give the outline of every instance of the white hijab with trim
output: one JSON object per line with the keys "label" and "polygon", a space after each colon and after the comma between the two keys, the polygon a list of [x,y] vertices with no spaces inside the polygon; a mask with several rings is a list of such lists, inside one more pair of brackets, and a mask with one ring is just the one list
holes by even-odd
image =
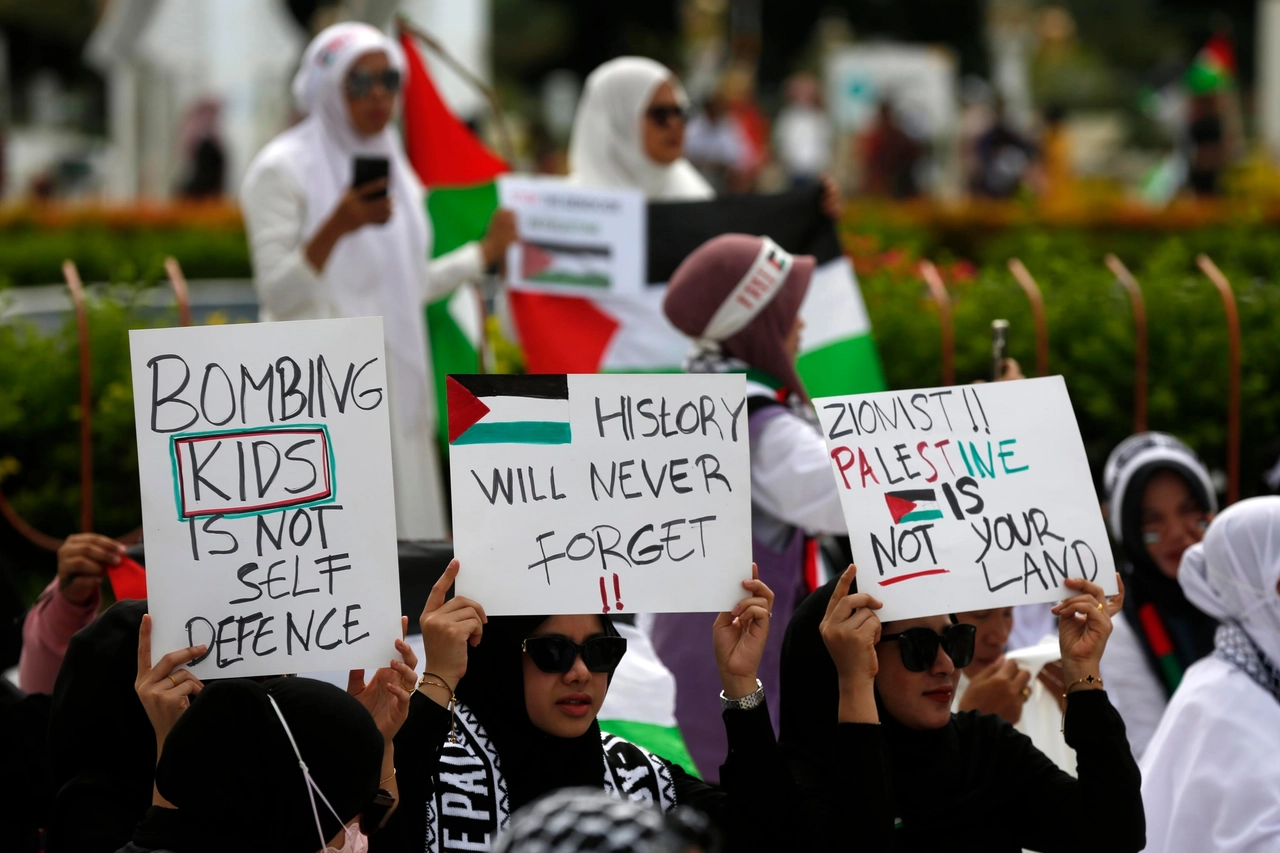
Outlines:
{"label": "white hijab with trim", "polygon": [[569,149],[570,182],[583,186],[640,189],[650,200],[702,200],[714,197],[714,191],[688,160],[683,157],[666,166],[653,161],[643,150],[643,124],[649,103],[656,89],[664,82],[672,83],[680,103],[687,105],[688,99],[678,80],[668,68],[653,60],[641,57],[620,57],[602,64],[588,76],[576,113]]}
{"label": "white hijab with trim", "polygon": [[1184,552],[1178,579],[1189,601],[1204,612],[1222,621],[1236,620],[1275,666],[1280,667],[1280,592],[1276,589],[1280,574],[1280,496],[1268,496],[1249,499],[1235,504],[1216,517],[1210,526],[1203,541]]}
{"label": "white hijab with trim", "polygon": [[405,59],[398,43],[373,27],[362,23],[340,23],[322,30],[307,47],[291,87],[298,109],[307,116],[292,132],[302,155],[292,161],[296,179],[308,195],[303,240],[308,241],[329,217],[351,184],[355,156],[388,157],[393,215],[385,225],[369,225],[343,237],[332,250],[321,277],[342,317],[382,316],[387,353],[394,366],[388,370],[397,418],[409,429],[429,429],[431,401],[426,338],[422,304],[432,237],[424,206],[424,192],[409,163],[393,123],[374,136],[360,136],[351,125],[344,93],[345,79],[355,61],[370,53],[385,52],[391,67],[405,73]]}

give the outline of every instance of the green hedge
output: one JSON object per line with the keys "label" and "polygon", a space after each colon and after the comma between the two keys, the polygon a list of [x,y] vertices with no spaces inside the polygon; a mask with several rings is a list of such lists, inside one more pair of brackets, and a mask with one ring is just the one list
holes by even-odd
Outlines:
{"label": "green hedge", "polygon": [[[1243,490],[1246,495],[1263,490],[1260,475],[1280,451],[1280,237],[1257,227],[1216,227],[1176,234],[1072,231],[1011,231],[964,239],[977,264],[946,266],[955,306],[958,378],[964,382],[985,376],[989,368],[989,322],[999,316],[1011,321],[1011,351],[1029,372],[1034,367],[1032,323],[1026,301],[1004,264],[1009,255],[1018,255],[1038,279],[1045,293],[1051,338],[1050,370],[1066,377],[1094,470],[1131,428],[1133,337],[1128,300],[1100,262],[1105,251],[1116,251],[1136,274],[1146,294],[1150,328],[1150,427],[1180,434],[1215,468],[1225,468],[1226,349],[1222,310],[1215,291],[1194,265],[1196,252],[1208,251],[1234,283],[1244,332]],[[0,474],[5,492],[28,521],[56,536],[76,529],[79,505],[77,343],[71,321],[58,332],[44,336],[23,323],[0,324]],[[861,284],[891,388],[930,386],[941,382],[937,311],[914,269],[920,252],[949,263],[962,246],[953,236],[920,230],[876,230],[873,223],[859,221],[850,242],[861,270]],[[177,253],[190,278],[248,275],[244,238],[234,229],[132,231],[88,228],[79,233],[4,232],[0,241],[0,276],[15,281],[55,281],[61,256],[75,256],[85,278],[131,279],[156,274],[163,254]],[[95,453],[95,516],[99,530],[117,535],[140,524],[126,329],[159,323],[134,312],[129,288],[112,298],[92,301]]]}
{"label": "green hedge", "polygon": [[[990,372],[990,321],[996,317],[1010,320],[1010,349],[1029,376],[1034,369],[1034,332],[1029,304],[1004,262],[1017,255],[1035,276],[1045,298],[1050,341],[1050,372],[1065,376],[1093,468],[1098,473],[1108,452],[1133,429],[1134,333],[1128,298],[1101,262],[1105,251],[1115,251],[1136,275],[1145,295],[1149,333],[1148,427],[1176,433],[1196,448],[1211,467],[1225,470],[1227,353],[1224,312],[1216,290],[1194,264],[1197,253],[1208,252],[1231,281],[1238,302],[1242,332],[1242,495],[1265,491],[1261,476],[1280,451],[1280,236],[1261,230],[1213,229],[1174,235],[1023,232],[999,235],[978,249],[984,260],[965,281],[949,280],[955,323],[957,381],[985,378]],[[936,307],[915,271],[915,254],[908,252],[881,263],[863,263],[861,285],[891,388],[931,386],[941,381],[939,324]],[[915,248],[946,259],[948,246],[934,235],[916,234]]]}
{"label": "green hedge", "polygon": [[111,281],[115,282],[156,281],[164,277],[163,260],[168,254],[178,258],[187,278],[249,278],[251,273],[247,242],[241,228],[203,228],[184,226],[157,228],[98,225],[61,228],[40,228],[33,224],[0,229],[0,285],[22,286],[60,282],[62,261],[69,258],[75,260],[84,281]]}

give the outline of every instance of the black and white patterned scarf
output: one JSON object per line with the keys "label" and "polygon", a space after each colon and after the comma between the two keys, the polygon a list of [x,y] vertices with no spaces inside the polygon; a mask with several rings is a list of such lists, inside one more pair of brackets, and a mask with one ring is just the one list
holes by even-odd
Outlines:
{"label": "black and white patterned scarf", "polygon": [[1230,663],[1247,674],[1260,686],[1280,702],[1280,670],[1261,650],[1237,622],[1225,622],[1218,627],[1215,636],[1215,656]]}
{"label": "black and white patterned scarf", "polygon": [[[507,784],[502,774],[500,756],[473,711],[459,702],[456,706],[458,743],[444,742],[441,750],[434,793],[426,805],[426,851],[459,850],[489,850],[498,834],[508,826],[512,812]],[[616,736],[602,733],[604,764],[604,791],[617,799],[656,805],[666,814],[676,807],[674,781],[669,768],[662,760],[640,747]]]}

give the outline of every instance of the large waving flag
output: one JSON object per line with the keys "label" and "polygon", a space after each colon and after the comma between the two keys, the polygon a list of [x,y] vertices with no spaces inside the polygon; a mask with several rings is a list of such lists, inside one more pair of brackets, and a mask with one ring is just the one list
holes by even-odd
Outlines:
{"label": "large waving flag", "polygon": [[595,281],[582,280],[581,295],[567,295],[564,279],[552,293],[533,286],[511,287],[510,298],[529,373],[650,372],[680,371],[692,344],[667,321],[660,308],[668,279],[680,262],[708,238],[732,232],[769,236],[790,253],[815,255],[817,264],[801,313],[805,323],[798,368],[811,397],[885,390],[884,380],[869,321],[851,263],[842,251],[832,222],[820,211],[820,187],[773,195],[729,196],[705,202],[650,203],[648,207],[647,287],[641,295],[619,294]]}
{"label": "large waving flag", "polygon": [[[508,170],[506,163],[487,149],[444,103],[429,74],[411,34],[403,31],[400,36],[407,63],[403,112],[405,147],[410,162],[427,191],[427,210],[434,234],[433,257],[438,257],[484,235],[491,215],[498,205],[495,177]],[[468,284],[450,296],[428,306],[426,314],[441,436],[447,436],[445,375],[479,373],[483,330],[478,289]]]}

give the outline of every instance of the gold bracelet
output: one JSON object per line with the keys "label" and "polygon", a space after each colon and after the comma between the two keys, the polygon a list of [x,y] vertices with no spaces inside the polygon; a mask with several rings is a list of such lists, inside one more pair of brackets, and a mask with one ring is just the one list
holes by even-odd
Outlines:
{"label": "gold bracelet", "polygon": [[[456,725],[456,698],[453,690],[442,677],[437,674],[429,672],[424,672],[418,683],[419,688],[425,684],[433,686],[438,686],[448,691],[450,695],[448,706],[451,718],[449,739],[450,743],[457,744]],[[438,681],[427,681],[428,677],[438,679]]]}
{"label": "gold bracelet", "polygon": [[392,774],[385,778],[380,780],[379,784],[380,788],[381,786],[395,778],[396,774],[396,768],[393,767],[393,771]]}
{"label": "gold bracelet", "polygon": [[[1099,677],[1090,674],[1067,685],[1062,696],[1065,701],[1067,699],[1072,687],[1082,683],[1091,685],[1095,683],[1101,688],[1106,689],[1103,680]],[[1065,708],[1064,708],[1060,733],[1065,733]]]}

